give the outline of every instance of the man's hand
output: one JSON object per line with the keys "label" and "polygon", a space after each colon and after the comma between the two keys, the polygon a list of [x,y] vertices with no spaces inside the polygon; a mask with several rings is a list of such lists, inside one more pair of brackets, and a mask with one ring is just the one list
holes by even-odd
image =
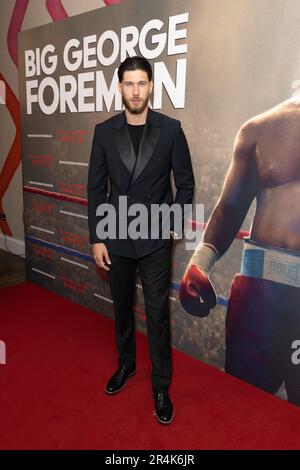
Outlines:
{"label": "man's hand", "polygon": [[104,243],[96,243],[92,245],[92,248],[93,256],[95,260],[97,266],[102,268],[107,271],[111,270],[109,266],[111,263],[107,249]]}

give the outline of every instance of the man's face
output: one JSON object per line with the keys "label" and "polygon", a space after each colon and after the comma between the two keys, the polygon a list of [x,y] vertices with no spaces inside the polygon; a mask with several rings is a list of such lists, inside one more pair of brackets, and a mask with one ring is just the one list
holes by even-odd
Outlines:
{"label": "man's face", "polygon": [[123,79],[121,83],[119,83],[119,90],[122,95],[122,99],[125,107],[130,113],[135,114],[141,114],[145,109],[147,107],[152,90],[153,86],[153,82],[148,80],[148,76],[146,72],[142,70],[136,70],[132,71],[126,71],[124,74]]}

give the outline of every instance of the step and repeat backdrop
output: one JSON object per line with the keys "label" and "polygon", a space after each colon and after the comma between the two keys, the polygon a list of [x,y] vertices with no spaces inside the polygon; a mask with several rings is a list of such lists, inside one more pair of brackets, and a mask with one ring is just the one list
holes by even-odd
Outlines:
{"label": "step and repeat backdrop", "polygon": [[[154,88],[151,104],[152,108],[181,120],[190,148],[196,182],[195,202],[203,204],[206,222],[218,199],[231,160],[234,140],[241,125],[250,118],[269,109],[292,96],[300,86],[300,2],[289,0],[130,0],[119,4],[19,33],[19,68],[26,244],[27,276],[29,280],[102,314],[113,317],[113,307],[106,273],[97,268],[92,258],[88,232],[86,187],[91,144],[95,125],[123,110],[118,88],[117,68],[128,55],[142,55],[151,62],[154,74]],[[178,298],[179,283],[193,252],[186,250],[184,241],[174,243],[173,274],[170,292],[172,330],[174,347],[224,370],[225,346],[225,322],[229,291],[232,280],[240,268],[244,237],[250,229],[255,207],[252,206],[235,241],[213,271],[211,278],[218,294],[218,304],[206,319],[191,317],[183,309]],[[137,273],[137,293],[134,306],[138,330],[146,333],[145,312],[141,287]],[[278,395],[285,397],[284,380]]]}

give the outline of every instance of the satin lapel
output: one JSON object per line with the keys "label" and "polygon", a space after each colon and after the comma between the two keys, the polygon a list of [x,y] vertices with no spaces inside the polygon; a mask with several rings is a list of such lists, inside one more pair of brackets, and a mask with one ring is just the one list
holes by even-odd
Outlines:
{"label": "satin lapel", "polygon": [[133,171],[136,162],[136,158],[135,153],[129,133],[127,125],[123,125],[121,128],[117,129],[117,128],[113,129],[114,137],[115,141],[120,157],[130,174],[131,175]]}
{"label": "satin lapel", "polygon": [[160,127],[154,127],[149,120],[145,127],[141,141],[138,155],[132,176],[131,181],[131,185],[135,182],[144,169],[152,155],[155,147],[158,141],[160,133]]}

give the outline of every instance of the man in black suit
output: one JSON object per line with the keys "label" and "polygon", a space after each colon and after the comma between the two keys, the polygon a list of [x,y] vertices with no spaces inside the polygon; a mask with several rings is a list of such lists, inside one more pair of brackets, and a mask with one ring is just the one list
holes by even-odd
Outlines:
{"label": "man in black suit", "polygon": [[[125,60],[118,69],[119,87],[125,108],[123,112],[96,126],[93,140],[89,170],[88,189],[88,201],[90,236],[95,261],[98,266],[108,271],[115,313],[116,340],[118,353],[119,366],[106,385],[105,391],[109,394],[117,393],[124,387],[126,380],[136,372],[135,328],[132,307],[134,297],[136,270],[138,266],[144,294],[147,319],[147,327],[150,355],[152,363],[152,384],[156,415],[159,423],[168,424],[173,420],[173,407],[168,391],[171,379],[172,367],[168,296],[171,277],[171,258],[172,236],[165,240],[160,232],[159,238],[143,237],[135,239],[129,235],[125,237],[121,235],[104,237],[99,228],[104,217],[100,207],[109,202],[116,210],[119,224],[117,230],[127,216],[119,207],[120,197],[127,197],[128,208],[137,203],[144,204],[148,210],[152,204],[166,204],[170,206],[174,203],[169,173],[173,172],[176,189],[175,202],[181,205],[192,203],[194,184],[194,179],[188,146],[179,121],[153,111],[148,106],[153,86],[151,66],[145,58],[133,57]],[[110,189],[107,197],[109,179]]]}

